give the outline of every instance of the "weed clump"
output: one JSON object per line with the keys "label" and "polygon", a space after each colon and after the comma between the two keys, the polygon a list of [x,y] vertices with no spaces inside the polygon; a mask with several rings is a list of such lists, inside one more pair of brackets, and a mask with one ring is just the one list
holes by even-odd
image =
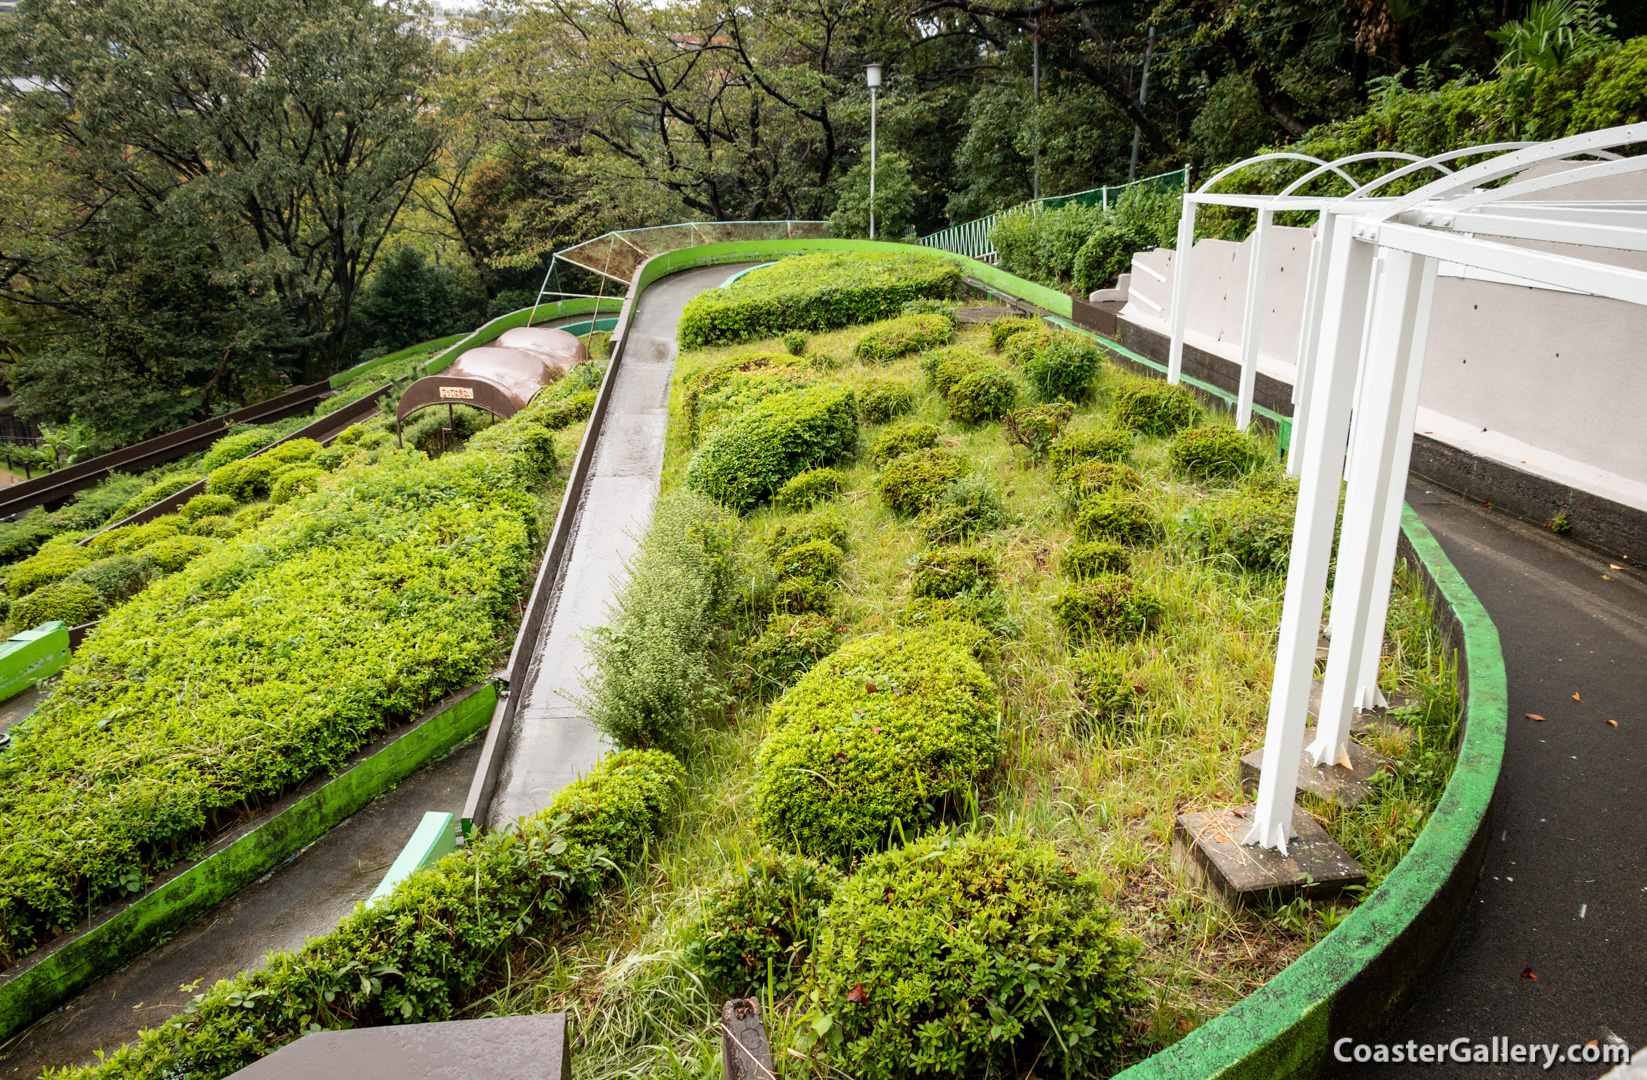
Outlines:
{"label": "weed clump", "polygon": [[954,384],[945,396],[950,418],[962,424],[974,425],[998,420],[1011,411],[1019,396],[1019,388],[1016,380],[1007,372],[995,367],[987,367],[972,372]]}
{"label": "weed clump", "polygon": [[862,386],[858,395],[860,417],[865,423],[883,424],[913,411],[916,403],[915,391],[907,384],[886,379],[871,379]]}
{"label": "weed clump", "polygon": [[788,355],[799,357],[805,354],[808,342],[808,334],[798,330],[793,330],[784,333],[781,339]]}
{"label": "weed clump", "polygon": [[974,548],[947,548],[921,552],[915,559],[912,566],[911,595],[918,598],[949,598],[962,594],[993,590],[999,583],[998,563],[991,554]]}
{"label": "weed clump", "polygon": [[774,570],[780,578],[809,580],[819,582],[828,582],[837,579],[845,564],[845,554],[838,546],[825,539],[815,539],[787,549],[773,560]]}
{"label": "weed clump", "polygon": [[1050,447],[1073,415],[1073,408],[1067,402],[1016,409],[1004,417],[1004,432],[1008,442],[1023,446],[1033,462],[1045,461]]}
{"label": "weed clump", "polygon": [[871,457],[877,466],[881,466],[907,453],[937,446],[939,431],[934,425],[923,423],[904,423],[887,428],[876,438],[871,448]]}
{"label": "weed clump", "polygon": [[1106,540],[1126,544],[1140,544],[1149,542],[1159,530],[1159,523],[1152,507],[1143,499],[1122,491],[1112,489],[1108,492],[1090,498],[1079,507],[1074,517],[1075,532],[1080,539],[1090,541]]}
{"label": "weed clump", "polygon": [[946,344],[954,334],[955,324],[947,314],[917,314],[891,319],[870,329],[855,343],[853,357],[863,363],[883,364],[910,353],[930,349]]}
{"label": "weed clump", "polygon": [[1069,331],[1047,331],[1020,333],[1012,338],[1006,350],[1008,357],[1021,368],[1026,379],[1044,401],[1082,401],[1089,396],[1092,386],[1103,370],[1106,355],[1103,349],[1084,335]]}
{"label": "weed clump", "polygon": [[965,457],[944,449],[933,448],[906,453],[889,462],[882,470],[878,482],[878,489],[886,505],[900,516],[912,516],[931,506],[950,483],[968,472],[971,466]]}
{"label": "weed clump", "polygon": [[1059,480],[1067,469],[1076,464],[1088,461],[1100,461],[1114,463],[1124,463],[1129,459],[1132,448],[1132,437],[1124,430],[1109,428],[1065,433],[1053,442],[1048,448],[1048,467],[1054,481]]}
{"label": "weed clump", "polygon": [[1012,525],[1015,519],[995,487],[985,476],[969,474],[953,481],[944,489],[930,509],[923,514],[920,521],[923,539],[930,544],[949,544],[962,543]]}
{"label": "weed clump", "polygon": [[849,541],[844,523],[836,513],[821,511],[811,515],[783,523],[776,528],[766,544],[766,558],[775,565],[790,549],[818,540],[826,541],[844,552],[849,551]]}
{"label": "weed clump", "polygon": [[1089,460],[1067,467],[1060,475],[1057,488],[1066,506],[1073,512],[1092,497],[1115,491],[1126,492],[1139,491],[1142,486],[1142,478],[1131,466],[1098,460]]}
{"label": "weed clump", "polygon": [[1077,652],[1070,663],[1076,694],[1081,703],[1084,722],[1099,730],[1116,731],[1132,720],[1137,702],[1137,692],[1124,662],[1109,649],[1101,646]]}
{"label": "weed clump", "polygon": [[1188,536],[1192,544],[1207,557],[1228,559],[1244,570],[1261,573],[1285,571],[1288,565],[1295,514],[1296,491],[1291,484],[1278,484],[1273,486],[1249,488],[1229,497],[1209,501],[1198,507],[1188,520]]}
{"label": "weed clump", "polygon": [[1259,466],[1264,457],[1258,445],[1246,434],[1226,426],[1191,427],[1176,434],[1169,445],[1168,454],[1172,465],[1181,473],[1200,480],[1232,479]]}
{"label": "weed clump", "polygon": [[1066,548],[1060,557],[1059,568],[1064,577],[1075,581],[1079,581],[1125,573],[1130,570],[1130,556],[1126,548],[1118,544],[1106,542],[1076,542]]}
{"label": "weed clump", "polygon": [[820,467],[799,474],[786,481],[773,500],[781,508],[794,511],[804,510],[818,503],[836,498],[845,489],[845,478],[836,468]]}
{"label": "weed clump", "polygon": [[840,632],[830,620],[818,614],[779,614],[772,617],[758,637],[743,648],[741,659],[748,672],[747,682],[758,688],[763,695],[783,688],[837,648],[840,642]]}
{"label": "weed clump", "polygon": [[724,997],[757,996],[769,988],[777,998],[800,986],[812,949],[823,909],[832,900],[842,879],[840,872],[812,858],[766,848],[740,874],[712,888],[699,924],[689,932],[685,948],[686,962]]}
{"label": "weed clump", "polygon": [[1060,624],[1068,636],[1078,641],[1100,638],[1125,638],[1138,636],[1154,628],[1165,608],[1155,595],[1128,578],[1116,577],[1072,584],[1053,601],[1052,608]]}
{"label": "weed clump", "polygon": [[1185,386],[1162,383],[1151,383],[1126,387],[1114,395],[1115,417],[1128,429],[1149,437],[1169,437],[1200,422],[1202,412],[1192,393]]}

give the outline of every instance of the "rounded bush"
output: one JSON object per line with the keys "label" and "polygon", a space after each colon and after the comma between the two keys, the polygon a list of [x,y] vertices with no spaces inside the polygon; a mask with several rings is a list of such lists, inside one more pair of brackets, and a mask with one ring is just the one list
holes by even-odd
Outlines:
{"label": "rounded bush", "polygon": [[1007,441],[1023,446],[1028,452],[1032,461],[1044,460],[1050,446],[1073,415],[1073,408],[1066,402],[1017,409],[1007,414],[1003,421]]}
{"label": "rounded bush", "polygon": [[106,520],[111,523],[120,521],[190,486],[202,478],[192,471],[172,474],[148,485],[128,500]]}
{"label": "rounded bush", "polygon": [[185,520],[196,523],[203,517],[215,515],[223,515],[232,511],[237,505],[233,499],[224,495],[203,493],[192,498],[181,507],[179,512]]}
{"label": "rounded bush", "polygon": [[208,515],[191,522],[190,532],[194,535],[205,536],[217,536],[219,532],[231,519],[226,515]]}
{"label": "rounded bush", "polygon": [[1138,491],[1142,486],[1142,477],[1130,466],[1097,460],[1090,460],[1068,467],[1062,472],[1057,485],[1059,493],[1072,511],[1093,496],[1112,491]]}
{"label": "rounded bush", "polygon": [[884,424],[897,417],[908,414],[914,410],[916,402],[915,392],[908,384],[884,379],[871,379],[860,388],[858,395],[860,417],[865,423]]}
{"label": "rounded bush", "polygon": [[142,549],[141,554],[157,569],[166,573],[177,572],[196,558],[218,546],[218,541],[209,537],[193,535],[177,535],[156,542]]}
{"label": "rounded bush", "polygon": [[951,349],[934,351],[923,356],[921,366],[934,390],[942,397],[947,399],[955,385],[974,372],[997,368],[997,363],[987,355],[969,348],[958,347]]}
{"label": "rounded bush", "polygon": [[848,537],[844,523],[839,516],[826,510],[779,525],[767,542],[766,553],[768,560],[775,564],[791,549],[818,540],[826,541],[844,552],[849,550]]}
{"label": "rounded bush", "polygon": [[1117,420],[1130,430],[1152,437],[1169,437],[1181,430],[1197,425],[1202,417],[1202,412],[1191,391],[1181,384],[1152,383],[1124,388],[1114,395],[1114,410]]}
{"label": "rounded bush", "polygon": [[64,581],[84,583],[95,589],[109,607],[116,606],[142,590],[153,577],[153,564],[143,555],[121,554],[98,560],[74,572]]}
{"label": "rounded bush", "polygon": [[1016,335],[1025,332],[1042,330],[1047,325],[1037,318],[1013,317],[1005,317],[991,321],[986,327],[989,337],[991,348],[1000,351]]}
{"label": "rounded bush", "polygon": [[823,582],[836,580],[845,564],[845,555],[841,549],[827,540],[815,539],[787,549],[773,561],[774,570],[780,578],[801,579]]}
{"label": "rounded bush", "polygon": [[[1106,357],[1105,351],[1085,335],[1065,331],[1049,334],[1043,343],[1019,363],[1025,378],[1043,400],[1082,401],[1089,396],[1093,383],[1101,374]],[[1025,336],[1021,335],[1011,341],[1014,348]]]}
{"label": "rounded bush", "polygon": [[1132,966],[1137,947],[1123,937],[1108,909],[1101,883],[1094,875],[1078,873],[1050,845],[1017,836],[935,836],[874,857],[842,884],[826,910],[815,953],[818,1015],[810,1025],[840,1073],[868,1080],[961,1076],[1020,1077],[1032,1065],[1033,1076],[1104,1076],[1129,1026],[1128,1013],[1144,1000]]}
{"label": "rounded bush", "polygon": [[265,455],[283,464],[289,464],[307,461],[314,457],[321,449],[320,444],[313,439],[305,438],[298,438],[286,441],[270,448]]}
{"label": "rounded bush", "polygon": [[1083,719],[1100,730],[1114,731],[1132,718],[1136,706],[1137,692],[1124,662],[1107,649],[1100,647],[1078,652],[1070,664],[1076,694],[1082,705]]}
{"label": "rounded bush", "polygon": [[282,467],[282,463],[266,455],[260,455],[226,464],[212,471],[206,479],[206,493],[226,495],[240,504],[267,497],[276,472]]}
{"label": "rounded bush", "polygon": [[12,603],[10,617],[12,624],[20,629],[33,629],[47,622],[60,621],[71,627],[95,621],[103,615],[107,607],[103,598],[93,586],[84,582],[61,581],[42,587]]}
{"label": "rounded bush", "polygon": [[1132,437],[1126,430],[1102,428],[1061,434],[1048,448],[1048,466],[1052,477],[1056,482],[1068,468],[1078,463],[1093,460],[1120,463],[1127,462],[1132,450]]}
{"label": "rounded bush", "polygon": [[1128,544],[1147,543],[1158,531],[1158,522],[1152,507],[1142,499],[1124,492],[1113,491],[1088,499],[1076,512],[1074,523],[1076,535],[1083,540],[1107,540]]}
{"label": "rounded bush", "polygon": [[818,503],[836,498],[845,489],[845,478],[839,471],[832,468],[824,467],[809,470],[791,478],[779,490],[774,500],[778,507],[793,511],[804,510]]}
{"label": "rounded bush", "polygon": [[277,505],[286,503],[297,497],[300,493],[317,491],[325,471],[319,468],[310,466],[298,466],[281,472],[271,486],[270,501]]}
{"label": "rounded bush", "polygon": [[836,385],[822,385],[767,397],[741,416],[728,421],[708,436],[687,467],[686,486],[742,514],[770,497],[790,478],[810,468],[849,456],[857,440],[856,402],[850,389]]}
{"label": "rounded bush", "polygon": [[964,593],[976,593],[994,589],[999,583],[998,561],[991,554],[972,548],[947,548],[925,551],[916,556],[912,566],[911,593],[913,597],[948,598]]}
{"label": "rounded bush", "polygon": [[231,515],[225,527],[220,530],[218,535],[226,537],[237,535],[258,525],[273,512],[273,507],[266,503],[259,503],[243,507]]}
{"label": "rounded bush", "polygon": [[795,356],[775,353],[744,353],[705,364],[682,379],[683,410],[687,420],[689,437],[695,442],[706,429],[703,422],[706,409],[717,417],[735,416],[770,394],[809,386],[809,365]]}
{"label": "rounded bush", "polygon": [[831,621],[817,614],[778,615],[772,617],[758,637],[744,648],[742,658],[750,674],[750,681],[764,694],[786,686],[840,646],[840,633]]}
{"label": "rounded bush", "polygon": [[1067,578],[1074,580],[1084,580],[1125,573],[1130,569],[1130,556],[1127,550],[1119,544],[1105,542],[1076,542],[1067,547],[1060,557],[1060,572]]}
{"label": "rounded bush", "polygon": [[800,330],[785,332],[781,339],[787,352],[791,355],[799,357],[805,354],[809,336]]}
{"label": "rounded bush", "polygon": [[878,489],[885,504],[900,516],[912,516],[931,506],[950,483],[970,471],[970,464],[964,456],[940,448],[932,448],[905,453],[890,462],[882,469],[878,482]]}
{"label": "rounded bush", "polygon": [[182,531],[179,524],[180,518],[176,515],[165,515],[141,525],[127,526],[99,534],[88,542],[86,549],[98,557],[119,553],[136,551],[162,539],[176,535]]}
{"label": "rounded bush", "polygon": [[1232,479],[1260,465],[1264,456],[1258,445],[1245,433],[1223,426],[1191,427],[1176,434],[1169,445],[1168,454],[1172,465],[1180,472],[1200,480]]}
{"label": "rounded bush", "polygon": [[885,845],[898,828],[907,836],[938,817],[994,762],[1000,751],[997,734],[998,697],[987,675],[955,637],[940,632],[919,630],[867,636],[846,644],[798,679],[773,706],[757,759],[756,814],[761,836],[779,845],[837,863]]}
{"label": "rounded bush", "polygon": [[334,471],[340,467],[351,451],[350,447],[334,443],[333,445],[322,449],[312,460],[314,466],[330,471]]}
{"label": "rounded bush", "polygon": [[871,456],[876,465],[881,466],[907,453],[937,446],[939,431],[934,425],[923,423],[905,423],[886,428],[878,435],[871,447]]}
{"label": "rounded bush", "polygon": [[1070,585],[1052,602],[1052,610],[1067,635],[1076,640],[1135,637],[1151,630],[1164,612],[1164,607],[1155,595],[1126,577],[1116,577]]}
{"label": "rounded bush", "polygon": [[1005,342],[1000,350],[1011,364],[1020,365],[1028,361],[1049,343],[1058,331],[1044,324],[1034,329],[1012,334]]}
{"label": "rounded bush", "polygon": [[94,561],[94,555],[86,548],[70,544],[47,546],[3,572],[7,575],[7,591],[13,597],[22,597],[40,588],[61,580]]}
{"label": "rounded bush", "polygon": [[712,888],[699,925],[689,932],[685,950],[686,962],[724,997],[761,996],[769,988],[779,998],[798,986],[804,974],[824,907],[832,900],[842,878],[838,871],[811,858],[765,848],[740,874]]}
{"label": "rounded bush", "polygon": [[[547,429],[557,431],[586,420],[591,416],[599,391],[590,390],[550,400],[533,417]],[[315,464],[327,467],[318,457]]]}
{"label": "rounded bush", "polygon": [[1006,371],[996,368],[987,368],[969,374],[953,386],[945,398],[951,418],[963,424],[978,424],[998,420],[1011,411],[1019,396],[1019,388],[1015,379]]}
{"label": "rounded bush", "polygon": [[776,613],[799,615],[810,613],[825,614],[834,610],[837,592],[831,581],[802,576],[781,579],[772,592],[772,610]]}
{"label": "rounded bush", "polygon": [[962,543],[1013,524],[1015,519],[997,490],[987,477],[970,473],[954,481],[947,486],[921,520],[922,535],[926,542],[932,544],[949,544]]}
{"label": "rounded bush", "polygon": [[947,343],[953,336],[955,325],[949,316],[937,314],[904,315],[887,321],[870,329],[854,344],[853,357],[863,363],[883,364],[910,353],[928,350]]}
{"label": "rounded bush", "polygon": [[209,473],[224,465],[244,458],[272,442],[276,437],[272,431],[260,428],[255,428],[220,438],[214,442],[201,459],[199,467],[202,473]]}
{"label": "rounded bush", "polygon": [[1286,572],[1296,512],[1295,494],[1291,486],[1278,486],[1273,489],[1248,490],[1227,498],[1209,501],[1198,507],[1189,520],[1189,538],[1205,556],[1230,560],[1243,569],[1255,572]]}

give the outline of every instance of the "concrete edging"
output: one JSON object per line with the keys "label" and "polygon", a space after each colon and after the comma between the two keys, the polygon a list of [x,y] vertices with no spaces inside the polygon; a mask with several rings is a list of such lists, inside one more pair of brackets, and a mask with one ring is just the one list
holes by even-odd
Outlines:
{"label": "concrete edging", "polygon": [[59,937],[0,974],[0,1039],[4,1039],[58,1007],[65,1000],[144,951],[303,848],[396,783],[482,729],[496,697],[496,686],[485,682],[456,693],[357,753],[336,776],[311,781],[214,843],[202,859],[169,869],[148,891],[135,900],[105,906],[88,927]]}

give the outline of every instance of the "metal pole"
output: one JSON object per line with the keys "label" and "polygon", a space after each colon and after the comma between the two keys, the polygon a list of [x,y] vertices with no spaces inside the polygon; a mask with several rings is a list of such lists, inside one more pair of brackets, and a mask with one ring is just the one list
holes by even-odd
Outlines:
{"label": "metal pole", "polygon": [[873,85],[870,89],[871,99],[871,169],[869,183],[869,239],[875,240],[875,220],[874,215],[875,197],[876,161],[876,108],[877,90]]}
{"label": "metal pole", "polygon": [[1190,271],[1196,211],[1196,204],[1186,189],[1179,227],[1176,248],[1173,260],[1174,276],[1171,295],[1170,337],[1167,379],[1168,384],[1179,384],[1182,377],[1182,362],[1189,298]]}
{"label": "metal pole", "polygon": [[1037,14],[1035,21],[1032,70],[1033,88],[1033,126],[1034,148],[1033,199],[1038,201],[1040,197],[1040,177],[1041,137],[1039,108],[1040,104],[1040,45],[1039,36],[1040,20]]}
{"label": "metal pole", "polygon": [[1264,287],[1264,273],[1268,260],[1273,210],[1267,206],[1258,211],[1256,227],[1252,237],[1242,333],[1241,369],[1236,417],[1237,430],[1245,430],[1250,426],[1254,403],[1260,338],[1262,327],[1262,306]]}
{"label": "metal pole", "polygon": [[1319,215],[1317,229],[1312,241],[1309,267],[1306,278],[1305,300],[1293,381],[1293,431],[1287,455],[1286,474],[1290,479],[1298,476],[1304,432],[1307,427],[1310,379],[1319,335],[1325,283],[1324,265],[1327,253],[1331,250],[1332,214],[1324,210]]}
{"label": "metal pole", "polygon": [[[1147,101],[1147,95],[1150,66],[1155,42],[1156,29],[1152,24],[1148,31],[1148,37],[1140,87],[1139,100],[1140,112]],[[1141,135],[1141,128],[1135,124],[1128,175],[1128,184],[1135,181],[1140,151]]]}

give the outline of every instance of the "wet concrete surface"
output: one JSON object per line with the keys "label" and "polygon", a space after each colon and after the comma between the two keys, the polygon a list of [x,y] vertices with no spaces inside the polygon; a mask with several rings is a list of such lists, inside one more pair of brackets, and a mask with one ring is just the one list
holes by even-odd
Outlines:
{"label": "wet concrete surface", "polygon": [[[1601,556],[1498,512],[1414,481],[1406,495],[1484,605],[1500,633],[1508,678],[1510,717],[1485,869],[1464,924],[1416,1004],[1381,1037],[1388,1042],[1442,1043],[1464,1036],[1485,1044],[1495,1035],[1519,1043],[1579,1044],[1621,1038],[1634,1050],[1647,1044],[1647,717],[1647,578],[1624,561]],[[1357,1077],[1596,1077],[1607,1070],[1596,1064],[1557,1063],[1546,1071],[1540,1064],[1342,1065],[1340,1075]]]}
{"label": "wet concrete surface", "polygon": [[677,349],[674,334],[682,308],[698,292],[718,286],[746,263],[683,270],[648,287],[637,307],[569,542],[569,550],[524,687],[515,690],[521,697],[489,816],[490,825],[497,828],[542,809],[559,789],[592,766],[607,747],[578,703],[587,653],[581,636],[606,621],[625,568],[650,520],[661,480],[670,386]]}
{"label": "wet concrete surface", "polygon": [[8,729],[26,719],[39,705],[43,699],[46,689],[54,680],[47,680],[44,685],[38,684],[0,703],[0,733],[5,733]]}
{"label": "wet concrete surface", "polygon": [[[44,1068],[84,1064],[134,1038],[141,1029],[159,1025],[212,983],[256,966],[267,952],[297,948],[308,938],[327,933],[372,892],[427,811],[460,812],[480,752],[479,737],[426,767],[357,812],[298,855],[182,929],[172,939],[94,985],[0,1050],[0,1079],[36,1078]],[[199,984],[196,990],[181,989],[186,984]]]}

